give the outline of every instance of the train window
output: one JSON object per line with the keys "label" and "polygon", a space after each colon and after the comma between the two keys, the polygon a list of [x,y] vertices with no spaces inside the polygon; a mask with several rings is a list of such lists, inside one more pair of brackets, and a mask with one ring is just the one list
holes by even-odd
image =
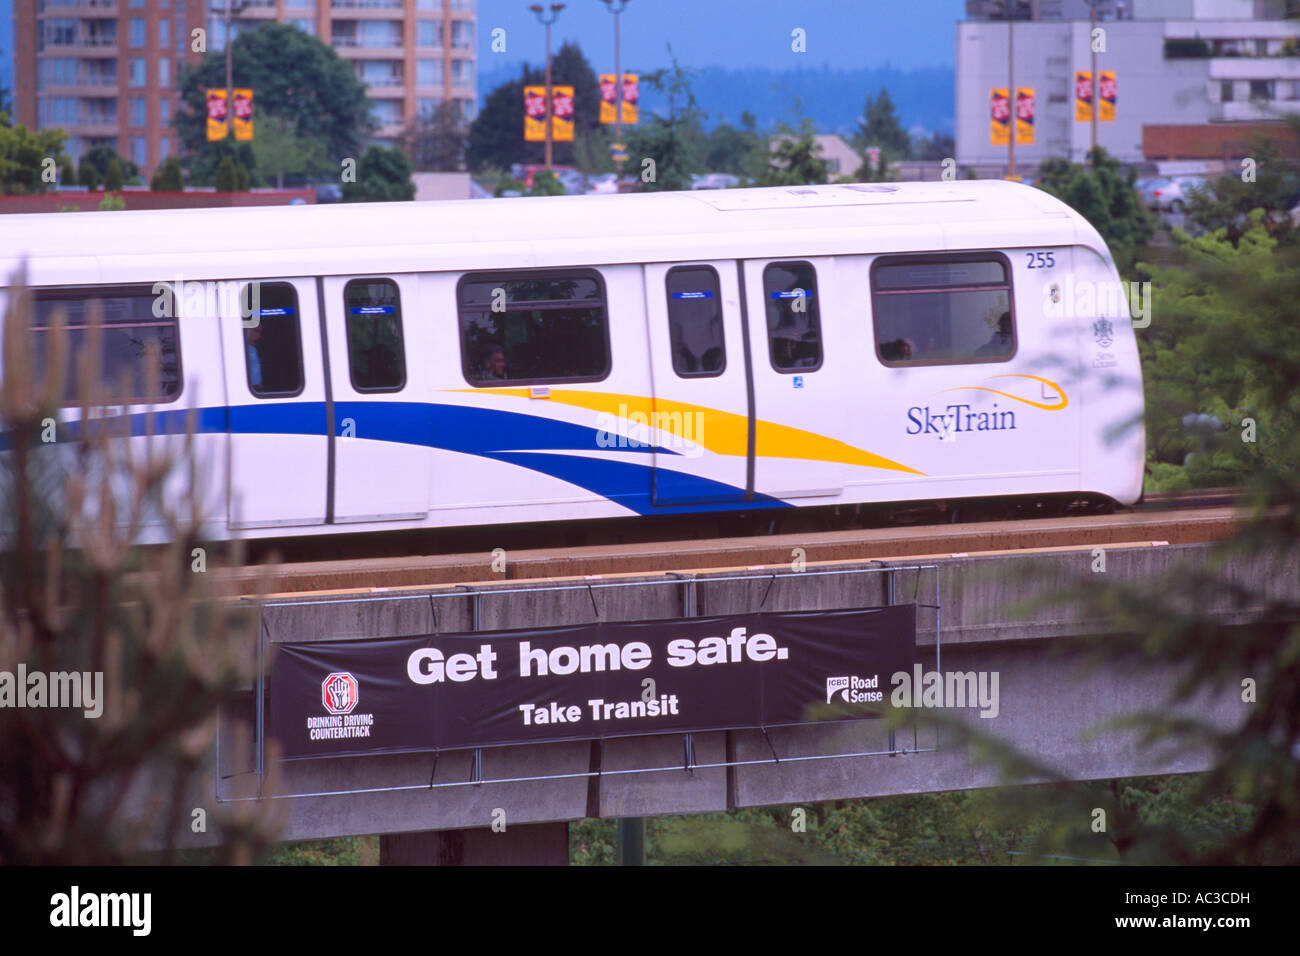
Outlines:
{"label": "train window", "polygon": [[78,404],[81,384],[77,381],[78,357],[96,346],[92,327],[98,322],[99,384],[105,391],[104,399],[115,404],[133,404],[174,401],[180,394],[182,385],[178,322],[174,315],[156,315],[154,306],[158,298],[150,286],[91,289],[75,288],[34,290],[33,332],[36,367],[44,367],[56,316],[62,313],[67,339],[68,364],[65,375],[64,404]]}
{"label": "train window", "polygon": [[607,376],[610,366],[607,311],[604,286],[598,274],[589,270],[565,272],[519,273],[498,276],[473,274],[463,277],[458,288],[458,300],[463,374],[470,383],[483,388],[508,382],[596,381]]}
{"label": "train window", "polygon": [[822,364],[819,312],[815,268],[808,262],[782,262],[769,264],[763,274],[770,357],[773,368],[781,372],[817,369]]}
{"label": "train window", "polygon": [[718,275],[711,266],[686,266],[669,269],[666,278],[667,306],[673,366],[678,375],[684,377],[720,376],[726,368],[721,295]]}
{"label": "train window", "polygon": [[243,328],[248,383],[251,392],[258,397],[282,397],[299,394],[303,388],[303,371],[298,302],[295,288],[287,283],[261,283],[259,307],[256,311],[256,324]]}
{"label": "train window", "polygon": [[872,287],[877,353],[887,366],[903,366],[1005,362],[1014,356],[1017,346],[1009,272],[1005,258],[996,254],[937,257],[882,257],[872,265]]}
{"label": "train window", "polygon": [[348,282],[344,290],[350,376],[353,387],[358,391],[400,391],[405,385],[405,370],[400,301],[397,285],[389,279],[356,279]]}

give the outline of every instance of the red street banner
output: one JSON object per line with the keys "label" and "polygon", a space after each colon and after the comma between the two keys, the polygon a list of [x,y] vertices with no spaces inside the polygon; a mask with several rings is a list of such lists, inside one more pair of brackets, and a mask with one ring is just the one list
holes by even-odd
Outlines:
{"label": "red street banner", "polygon": [[1017,88],[1017,145],[1034,145],[1035,104],[1034,88]]}
{"label": "red street banner", "polygon": [[253,90],[245,88],[234,90],[234,125],[235,139],[239,141],[250,141],[254,138],[253,121]]}
{"label": "red street banner", "polygon": [[1100,107],[1099,120],[1103,122],[1110,122],[1115,120],[1117,100],[1117,84],[1114,71],[1102,70],[1099,77],[1099,93]]}
{"label": "red street banner", "polygon": [[916,604],[875,608],[752,614],[378,639],[277,643],[270,692],[270,728],[286,759],[422,751],[565,740],[774,726],[883,716],[889,704],[895,673],[910,674],[916,662]]}
{"label": "red street banner", "polygon": [[993,88],[990,92],[990,126],[991,144],[995,146],[1005,146],[1009,144],[1010,128],[1010,106],[1007,88]]}
{"label": "red street banner", "polygon": [[552,85],[553,114],[553,142],[571,142],[574,138],[574,87]]}

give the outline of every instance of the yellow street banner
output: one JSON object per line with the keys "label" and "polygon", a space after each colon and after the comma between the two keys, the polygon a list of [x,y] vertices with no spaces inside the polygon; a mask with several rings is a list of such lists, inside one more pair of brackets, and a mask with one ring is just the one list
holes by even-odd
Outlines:
{"label": "yellow street banner", "polygon": [[1016,113],[1017,145],[1034,145],[1035,107],[1034,88],[1017,88]]}
{"label": "yellow street banner", "polygon": [[1102,70],[1100,74],[1099,85],[1099,103],[1100,109],[1099,120],[1103,122],[1115,121],[1117,98],[1117,85],[1114,71]]}
{"label": "yellow street banner", "polygon": [[524,137],[526,142],[544,142],[546,138],[546,117],[545,86],[524,86],[525,115],[524,122]]}
{"label": "yellow street banner", "polygon": [[253,119],[253,93],[252,89],[234,89],[233,119],[235,139],[239,141],[250,141],[254,138]]}
{"label": "yellow street banner", "polygon": [[1075,71],[1075,99],[1076,113],[1075,118],[1077,122],[1090,122],[1092,118],[1092,71]]}
{"label": "yellow street banner", "polygon": [[225,139],[228,134],[226,89],[208,89],[206,93],[207,115],[207,141],[215,141]]}
{"label": "yellow street banner", "polygon": [[600,74],[599,81],[601,94],[600,117],[601,124],[612,124],[616,123],[617,103],[617,91],[614,74]]}
{"label": "yellow street banner", "polygon": [[1009,144],[1011,113],[1007,88],[993,88],[990,92],[990,126],[991,144],[995,146],[1005,146]]}
{"label": "yellow street banner", "polygon": [[572,142],[574,138],[574,87],[552,85],[552,107],[553,125],[552,136],[554,142]]}

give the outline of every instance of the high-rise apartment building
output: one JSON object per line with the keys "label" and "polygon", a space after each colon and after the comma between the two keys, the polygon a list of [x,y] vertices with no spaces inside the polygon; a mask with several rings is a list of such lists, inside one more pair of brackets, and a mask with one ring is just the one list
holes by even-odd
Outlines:
{"label": "high-rise apartment building", "polygon": [[[170,122],[179,104],[177,82],[181,64],[199,61],[203,55],[192,51],[193,30],[204,28],[209,52],[222,52],[226,42],[226,0],[14,0],[16,121],[35,127],[60,126],[70,133],[68,151],[75,157],[98,143],[107,142],[140,166],[146,177],[180,145]],[[473,119],[476,97],[475,0],[233,0],[231,38],[269,19],[289,24],[320,38],[349,63],[365,87],[378,130],[370,141],[385,146],[397,145],[408,122],[450,100],[465,120]]]}

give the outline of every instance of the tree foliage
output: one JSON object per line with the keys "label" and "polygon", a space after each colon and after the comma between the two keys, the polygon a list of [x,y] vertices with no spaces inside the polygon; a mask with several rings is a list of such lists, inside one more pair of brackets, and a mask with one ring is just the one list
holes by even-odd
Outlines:
{"label": "tree foliage", "polygon": [[[132,382],[104,382],[96,335],[71,337],[57,316],[39,353],[32,338],[32,295],[20,273],[8,282],[0,381],[0,429],[6,451],[0,458],[0,498],[6,533],[0,541],[0,669],[12,675],[25,666],[27,707],[0,707],[0,858],[6,865],[110,865],[141,861],[148,845],[162,849],[162,862],[173,860],[175,847],[192,840],[193,807],[206,807],[206,830],[221,846],[215,861],[248,861],[274,837],[266,811],[245,807],[236,813],[210,802],[218,708],[251,707],[248,690],[254,675],[256,621],[209,588],[214,575],[193,572],[194,549],[207,547],[201,524],[203,494],[191,434],[158,437],[150,415],[145,436],[125,442],[121,418],[106,410],[131,393]],[[33,675],[73,674],[85,675],[80,707],[32,706]],[[46,437],[69,394],[80,404],[79,429],[57,428],[52,442]],[[137,539],[149,526],[167,535],[166,546],[139,548]],[[158,382],[160,355],[146,349],[146,389]]]}
{"label": "tree foliage", "polygon": [[855,149],[864,157],[868,147],[877,146],[893,160],[909,158],[911,153],[911,138],[898,120],[893,102],[886,88],[882,87],[877,97],[868,96],[853,142]]}
{"label": "tree foliage", "polygon": [[691,188],[693,176],[704,171],[704,146],[701,125],[704,114],[700,111],[690,85],[695,72],[681,67],[673,55],[670,66],[641,76],[642,82],[667,98],[667,115],[655,115],[643,110],[640,124],[626,137],[630,164],[634,173],[640,172],[640,188],[647,191],[685,190]]}
{"label": "tree foliage", "polygon": [[464,169],[468,132],[454,101],[443,101],[433,112],[421,114],[404,131],[404,143],[415,169],[423,171],[454,172]]}
{"label": "tree foliage", "polygon": [[109,164],[104,181],[105,190],[109,192],[120,192],[124,185],[123,171],[121,165],[115,160]]}
{"label": "tree foliage", "polygon": [[371,146],[363,154],[358,164],[356,181],[343,183],[343,202],[374,202],[412,200],[415,194],[415,186],[412,180],[412,167],[409,159],[401,149]]}
{"label": "tree foliage", "polygon": [[1223,229],[1228,240],[1235,245],[1252,226],[1249,214],[1257,208],[1263,211],[1262,225],[1280,242],[1289,244],[1297,241],[1297,231],[1289,213],[1300,201],[1300,171],[1295,164],[1288,162],[1274,143],[1261,137],[1253,141],[1249,158],[1250,166],[1233,175],[1227,175],[1208,181],[1204,189],[1194,190],[1184,198],[1188,221],[1202,229],[1212,231]]}
{"label": "tree foliage", "polygon": [[0,192],[12,195],[35,194],[43,193],[54,186],[54,182],[46,182],[43,174],[46,159],[52,159],[57,166],[70,161],[62,149],[67,137],[63,129],[53,128],[30,131],[22,124],[15,126],[0,126]]}
{"label": "tree foliage", "polygon": [[1132,265],[1137,250],[1148,242],[1155,233],[1157,224],[1135,188],[1136,172],[1130,169],[1126,172],[1120,163],[1098,146],[1089,153],[1090,165],[1084,166],[1059,157],[1046,159],[1040,166],[1040,187],[1065,202],[1086,218],[1106,241],[1122,272]]}
{"label": "tree foliage", "polygon": [[[358,156],[365,137],[374,128],[362,83],[357,79],[350,64],[319,39],[293,27],[265,20],[254,29],[241,31],[232,42],[234,85],[255,89],[254,117],[255,135],[262,120],[274,116],[291,125],[293,133],[301,139],[318,139],[333,163]],[[211,50],[197,66],[182,69],[179,81],[181,103],[172,122],[186,149],[191,182],[200,185],[212,184],[224,156],[232,155],[252,171],[257,171],[252,147],[248,142],[234,143],[228,138],[210,144],[206,139],[206,89],[225,87],[225,53]]]}
{"label": "tree foliage", "polygon": [[294,122],[275,115],[264,115],[257,121],[255,136],[252,142],[252,151],[255,167],[261,176],[272,179],[277,188],[284,188],[286,177],[301,179],[333,170],[333,166],[321,139],[315,136],[300,135]]}
{"label": "tree foliage", "polygon": [[152,191],[164,191],[179,192],[184,190],[184,183],[183,174],[179,160],[174,156],[169,156],[155,173],[151,180],[150,187]]}
{"label": "tree foliage", "polygon": [[797,131],[785,125],[779,126],[773,141],[768,162],[757,184],[764,186],[827,184],[829,175],[829,165],[820,155],[820,148],[814,137],[815,128],[810,120],[805,119]]}

